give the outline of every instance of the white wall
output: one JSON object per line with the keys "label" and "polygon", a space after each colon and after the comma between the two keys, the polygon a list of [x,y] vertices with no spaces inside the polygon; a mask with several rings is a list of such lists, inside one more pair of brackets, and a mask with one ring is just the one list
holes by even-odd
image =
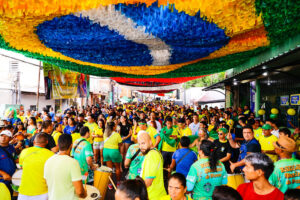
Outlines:
{"label": "white wall", "polygon": [[[36,96],[38,85],[38,81],[39,67],[35,65],[40,65],[38,60],[28,58],[20,54],[0,49],[0,54],[1,54],[25,61],[26,63],[18,61],[18,67],[20,74],[20,85],[21,91],[26,92],[30,92],[34,94],[27,94],[21,93],[21,102],[25,107],[25,109],[29,109],[31,105],[36,105]],[[4,56],[0,55],[0,104],[14,104],[12,95],[13,94],[11,90],[14,77],[16,77],[10,73],[9,69],[10,65],[10,61],[15,60]],[[52,105],[54,108],[54,100],[45,100],[45,97],[42,95],[40,97],[39,110],[40,110],[47,105]],[[41,69],[40,74],[40,87],[39,91],[41,95],[44,94],[44,79],[43,72]],[[31,62],[33,64],[27,64]]]}
{"label": "white wall", "polygon": [[[26,110],[30,108],[30,105],[36,105],[37,99],[36,95],[30,94],[22,94],[21,97],[21,102],[24,106],[25,111]],[[51,105],[54,109],[55,105],[55,100],[45,100],[45,96],[43,95],[39,97],[39,111],[43,111],[41,110],[48,105]]]}

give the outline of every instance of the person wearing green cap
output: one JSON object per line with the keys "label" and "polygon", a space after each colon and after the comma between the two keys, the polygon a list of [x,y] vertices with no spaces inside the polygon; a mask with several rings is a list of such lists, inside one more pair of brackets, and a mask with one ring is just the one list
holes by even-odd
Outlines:
{"label": "person wearing green cap", "polygon": [[276,162],[278,158],[278,157],[275,152],[275,149],[273,145],[274,142],[278,141],[278,138],[274,135],[271,132],[272,128],[271,125],[267,124],[265,124],[262,126],[263,132],[263,136],[261,136],[258,138],[259,144],[260,142],[262,152],[269,156],[272,160],[274,162]]}
{"label": "person wearing green cap", "polygon": [[231,171],[230,169],[230,165],[229,161],[231,157],[232,151],[229,142],[226,137],[228,133],[228,130],[225,128],[219,128],[218,131],[218,139],[214,140],[214,143],[216,147],[216,154],[218,158],[224,165],[227,172],[228,173],[232,172]]}

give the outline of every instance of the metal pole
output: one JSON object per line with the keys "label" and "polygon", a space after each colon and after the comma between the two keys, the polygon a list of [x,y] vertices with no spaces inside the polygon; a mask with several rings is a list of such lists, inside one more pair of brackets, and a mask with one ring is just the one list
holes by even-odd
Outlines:
{"label": "metal pole", "polygon": [[36,108],[38,112],[39,109],[39,96],[40,82],[40,76],[41,66],[41,62],[40,60],[39,65],[38,80],[37,96],[37,101]]}
{"label": "metal pole", "polygon": [[256,88],[255,97],[255,113],[256,117],[259,117],[258,112],[258,111],[260,108],[260,104],[261,104],[260,100],[261,98],[260,83],[258,79],[256,79],[255,84]]}
{"label": "metal pole", "polygon": [[184,96],[184,102],[183,103],[185,107],[186,104],[186,91],[185,86],[186,88],[186,83],[183,84]]}

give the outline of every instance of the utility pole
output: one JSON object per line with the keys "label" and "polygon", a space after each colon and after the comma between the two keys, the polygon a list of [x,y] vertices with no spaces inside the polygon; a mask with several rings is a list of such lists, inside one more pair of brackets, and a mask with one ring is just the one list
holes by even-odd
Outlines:
{"label": "utility pole", "polygon": [[38,111],[39,109],[39,98],[40,94],[39,96],[40,84],[40,76],[41,66],[41,62],[40,60],[39,65],[38,80],[37,96],[36,110]]}

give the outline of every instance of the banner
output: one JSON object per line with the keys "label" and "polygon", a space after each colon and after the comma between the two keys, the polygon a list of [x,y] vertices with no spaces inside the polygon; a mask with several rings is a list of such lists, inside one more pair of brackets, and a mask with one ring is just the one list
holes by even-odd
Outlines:
{"label": "banner", "polygon": [[288,106],[289,104],[289,95],[284,95],[286,96],[281,96],[280,99],[280,105],[283,106]]}
{"label": "banner", "polygon": [[300,105],[300,94],[294,94],[290,95],[290,101],[291,105]]}
{"label": "banner", "polygon": [[88,97],[89,93],[89,75],[87,75],[69,70],[60,68],[54,65],[49,65],[51,64],[44,63],[43,65],[45,85],[45,95],[46,99],[62,99],[77,98],[81,98]]}

